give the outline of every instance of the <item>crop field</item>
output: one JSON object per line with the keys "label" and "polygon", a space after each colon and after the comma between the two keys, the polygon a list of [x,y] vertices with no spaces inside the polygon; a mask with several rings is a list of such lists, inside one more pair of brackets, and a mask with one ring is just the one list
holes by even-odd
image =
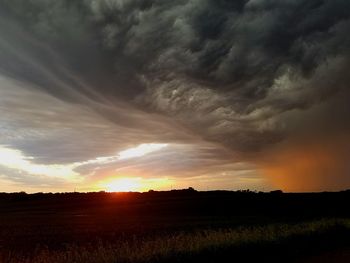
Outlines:
{"label": "crop field", "polygon": [[0,198],[0,262],[9,263],[89,263],[140,262],[299,262],[332,262],[333,258],[340,262],[348,262],[350,253],[350,219],[347,209],[340,204],[349,199],[349,193],[298,194],[236,192],[200,192],[183,190],[170,192],[141,193],[37,194],[33,195],[19,194],[2,194]]}

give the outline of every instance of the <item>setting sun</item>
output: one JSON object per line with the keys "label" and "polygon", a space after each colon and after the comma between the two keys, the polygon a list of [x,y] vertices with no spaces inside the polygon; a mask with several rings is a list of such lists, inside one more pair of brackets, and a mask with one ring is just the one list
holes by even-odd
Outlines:
{"label": "setting sun", "polygon": [[147,191],[151,189],[156,190],[168,190],[174,182],[174,181],[168,178],[147,178],[149,179],[138,177],[122,177],[118,178],[110,179],[103,181],[96,184],[97,186],[96,190],[99,189],[104,190],[108,192],[142,192]]}
{"label": "setting sun", "polygon": [[107,192],[124,192],[135,191],[139,191],[139,190],[141,186],[140,180],[139,180],[136,178],[122,178],[118,179],[115,179],[106,183],[104,186]]}

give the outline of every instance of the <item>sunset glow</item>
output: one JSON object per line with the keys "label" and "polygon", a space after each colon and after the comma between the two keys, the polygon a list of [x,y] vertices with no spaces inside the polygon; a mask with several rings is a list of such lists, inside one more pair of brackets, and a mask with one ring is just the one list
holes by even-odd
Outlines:
{"label": "sunset glow", "polygon": [[171,186],[173,182],[170,178],[153,178],[147,179],[139,177],[121,177],[119,178],[109,179],[99,182],[96,186],[96,190],[104,190],[108,192],[142,192],[152,190],[170,190]]}
{"label": "sunset glow", "polygon": [[135,191],[139,191],[139,190],[141,186],[140,182],[138,179],[128,178],[122,178],[120,179],[116,179],[106,183],[105,187],[107,192],[122,192]]}

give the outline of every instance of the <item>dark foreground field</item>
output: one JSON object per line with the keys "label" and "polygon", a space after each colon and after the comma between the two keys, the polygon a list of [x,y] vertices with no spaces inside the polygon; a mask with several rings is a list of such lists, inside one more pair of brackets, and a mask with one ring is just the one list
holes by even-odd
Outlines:
{"label": "dark foreground field", "polygon": [[84,194],[78,193],[56,194],[0,194],[0,262],[16,263],[73,262],[77,263],[148,262],[328,262],[350,262],[350,192],[310,194],[254,193],[248,191],[238,192],[198,192],[191,190],[166,192],[130,193],[94,193]]}

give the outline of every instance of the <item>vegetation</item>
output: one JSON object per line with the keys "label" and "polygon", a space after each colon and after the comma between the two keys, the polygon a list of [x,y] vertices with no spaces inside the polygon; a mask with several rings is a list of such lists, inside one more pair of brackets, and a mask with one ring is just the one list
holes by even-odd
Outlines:
{"label": "vegetation", "polygon": [[299,240],[314,238],[341,231],[342,233],[349,232],[350,228],[350,220],[329,219],[299,224],[277,224],[255,227],[242,227],[234,229],[210,230],[204,230],[193,233],[178,233],[168,236],[162,236],[151,239],[145,239],[141,240],[134,237],[133,241],[127,240],[121,240],[106,244],[102,242],[94,245],[77,246],[73,245],[69,245],[65,249],[56,251],[45,248],[38,248],[29,256],[14,254],[10,252],[2,255],[1,262],[16,263],[98,263],[133,262],[181,262],[181,260],[194,261],[199,257],[203,260],[203,255],[212,256],[217,257],[220,253],[249,247],[250,252],[254,252],[263,246],[265,250],[269,248],[284,247],[292,245],[295,240]]}
{"label": "vegetation", "polygon": [[203,262],[297,262],[301,259],[338,249],[346,249],[350,247],[350,220],[348,209],[343,206],[349,198],[349,192],[316,194],[256,193],[248,191],[230,192],[199,192],[187,189],[182,191],[113,194],[105,193],[96,193],[84,194],[78,193],[56,194],[0,194],[0,263],[96,263]]}

